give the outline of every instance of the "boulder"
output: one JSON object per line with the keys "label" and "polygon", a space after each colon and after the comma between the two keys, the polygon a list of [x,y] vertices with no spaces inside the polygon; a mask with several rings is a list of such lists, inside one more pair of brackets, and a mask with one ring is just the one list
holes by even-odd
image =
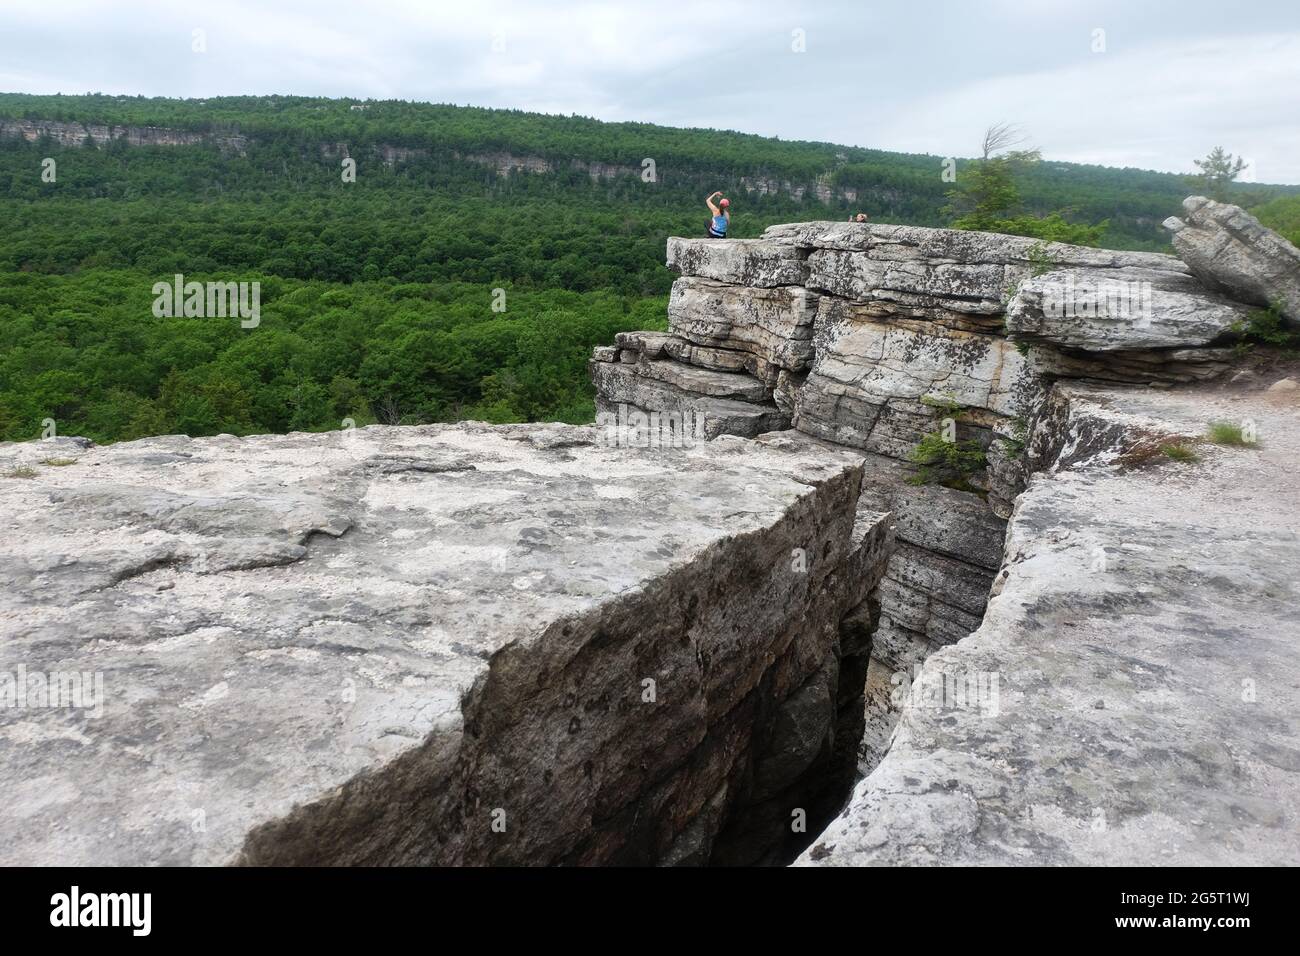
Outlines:
{"label": "boulder", "polygon": [[1,554],[0,765],[5,768],[0,854],[8,864],[114,865],[307,864],[597,864],[707,861],[724,819],[747,831],[746,814],[831,773],[828,739],[837,732],[838,623],[878,577],[888,543],[884,517],[859,508],[860,458],[826,449],[773,447],[731,438],[671,452],[606,445],[592,427],[458,424],[240,438],[160,438],[78,450],[72,464],[45,465],[52,442],[0,446],[0,482],[0,499],[9,518]]}
{"label": "boulder", "polygon": [[1171,217],[1163,224],[1171,231],[1174,248],[1196,276],[1212,288],[1222,290],[1246,302],[1262,306],[1278,306],[1283,316],[1293,324],[1300,325],[1300,249],[1274,231],[1264,226],[1252,215],[1239,207],[1194,195],[1184,200],[1184,218]]}
{"label": "boulder", "polygon": [[1055,270],[1022,280],[1006,308],[1006,330],[1019,339],[1088,352],[1138,351],[1148,349],[1183,349],[1205,346],[1224,338],[1248,318],[1249,308],[1206,290],[1196,279],[1176,273],[1128,268],[1107,270],[1083,268],[1068,270]]}

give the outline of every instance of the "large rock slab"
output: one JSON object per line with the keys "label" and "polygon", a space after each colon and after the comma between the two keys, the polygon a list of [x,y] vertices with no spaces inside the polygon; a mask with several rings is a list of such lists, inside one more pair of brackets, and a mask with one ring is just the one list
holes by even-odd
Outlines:
{"label": "large rock slab", "polygon": [[750,239],[696,239],[669,237],[667,241],[667,266],[685,276],[694,276],[743,286],[768,287],[802,285],[805,273],[804,256],[799,250],[787,244]]}
{"label": "large rock slab", "polygon": [[[648,332],[623,332],[616,335],[617,347],[636,353],[637,362],[642,357],[649,359],[671,359],[684,364],[714,371],[748,373],[762,382],[766,389],[774,389],[780,380],[782,368],[748,352],[707,345],[698,345],[678,335]],[[593,349],[593,359],[599,359],[597,351]]]}
{"label": "large rock slab", "polygon": [[697,345],[742,351],[753,355],[765,365],[797,372],[808,369],[812,358],[812,337],[818,297],[801,287],[753,288],[687,276],[674,281],[668,305],[669,328],[674,334]]}
{"label": "large rock slab", "polygon": [[[606,418],[625,414],[628,408],[642,413],[661,412],[681,415],[689,433],[704,439],[712,439],[720,435],[750,437],[789,426],[789,417],[773,404],[707,396],[673,383],[642,374],[644,362],[616,363],[594,361],[589,364],[589,371],[597,393],[596,404],[598,413]],[[682,375],[703,371],[678,364],[677,370],[686,370]]]}
{"label": "large rock slab", "polygon": [[934,323],[912,319],[880,320],[869,308],[834,297],[822,297],[817,315],[814,366],[795,397],[794,427],[826,439],[905,460],[924,434],[936,430],[941,416],[932,402],[952,401],[963,407],[1010,417],[1022,414],[1040,389],[1038,376],[1025,357],[1005,338],[951,329]]}
{"label": "large rock slab", "polygon": [[[1076,412],[1043,427],[1066,428],[1070,437],[1045,443],[1069,451],[1068,463],[1033,477],[1019,500],[1008,531],[1006,563],[979,631],[929,657],[907,691],[905,707],[887,755],[857,789],[845,813],[801,856],[800,865],[1154,865],[1297,865],[1300,856],[1300,655],[1295,566],[1300,562],[1300,498],[1293,475],[1300,439],[1293,405],[1262,394],[1243,396],[1194,388],[1168,392],[1072,388],[1060,399]],[[1255,449],[1199,445],[1200,464],[1132,455],[1163,432],[1169,442],[1200,434],[1215,419],[1254,422],[1261,440]]]}
{"label": "large rock slab", "polygon": [[1163,224],[1172,231],[1172,242],[1178,253],[1197,277],[1211,287],[1225,291],[1244,301],[1264,306],[1279,305],[1283,315],[1294,324],[1300,324],[1300,249],[1274,231],[1262,225],[1255,217],[1239,207],[1195,195],[1184,200],[1184,218],[1171,217]]}
{"label": "large rock slab", "polygon": [[771,392],[762,381],[742,371],[738,372],[712,370],[667,359],[649,359],[642,356],[635,362],[633,369],[637,376],[651,381],[664,383],[694,394],[717,398],[726,398],[749,402],[763,402],[771,399]]}
{"label": "large rock slab", "polygon": [[[160,438],[96,448],[65,440],[0,446],[0,496],[9,522],[0,552],[0,700],[0,764],[5,797],[0,814],[0,857],[12,864],[594,863],[707,861],[715,835],[761,799],[768,813],[834,752],[838,621],[872,584],[886,538],[858,506],[859,458],[822,450],[769,447],[727,437],[698,448],[655,451],[603,446],[593,428],[464,424],[246,438]],[[778,733],[774,708],[797,722],[800,733]],[[75,696],[50,702],[44,679]],[[752,786],[757,765],[769,768],[761,795]]]}
{"label": "large rock slab", "polygon": [[870,254],[853,250],[817,249],[808,256],[807,286],[817,291],[860,302],[880,300],[897,302],[901,305],[991,315],[1002,312],[1008,286],[1015,276],[1004,264],[975,263],[970,264],[918,259],[884,260],[872,258]]}
{"label": "large rock slab", "polygon": [[1165,271],[1138,269],[1103,270],[1090,268],[1054,271],[1022,280],[1006,308],[1006,331],[1021,339],[1087,352],[1108,352],[1153,349],[1187,349],[1206,345],[1222,339],[1248,318],[1248,308],[1205,289],[1195,278]]}
{"label": "large rock slab", "polygon": [[1012,265],[1023,267],[1039,267],[1048,262],[1061,266],[1100,268],[1137,268],[1186,273],[1188,268],[1175,257],[1158,253],[1117,251],[1059,243],[997,233],[889,224],[813,221],[769,226],[763,233],[764,240],[805,250],[820,249],[866,253],[870,259],[899,262],[931,260],[939,263]]}

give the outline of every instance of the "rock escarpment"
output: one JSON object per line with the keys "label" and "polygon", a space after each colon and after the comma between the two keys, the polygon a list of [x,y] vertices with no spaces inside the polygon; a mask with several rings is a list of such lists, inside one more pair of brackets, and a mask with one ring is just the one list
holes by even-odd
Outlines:
{"label": "rock escarpment", "polygon": [[[1006,519],[1027,475],[1023,444],[1053,382],[1073,378],[1164,385],[1210,379],[1228,366],[1233,331],[1248,316],[1248,307],[1209,289],[1174,256],[1084,248],[1011,236],[892,225],[815,222],[770,227],[759,240],[669,239],[667,264],[681,274],[670,295],[668,333],[624,333],[614,348],[598,349],[591,364],[599,411],[607,418],[673,413],[690,417],[700,434],[750,434],[783,427],[861,453],[865,460],[864,500],[895,515],[897,549],[876,595],[880,612],[868,682],[868,729],[862,745],[863,769],[873,766],[887,744],[909,676],[931,652],[957,641],[978,627],[1001,556]],[[942,485],[917,486],[910,460],[927,435],[966,450],[971,465]]]}
{"label": "rock escarpment", "polygon": [[[660,355],[691,365],[688,330],[716,326],[708,362],[755,351],[753,332],[727,333],[750,302],[783,290],[813,315],[799,364],[779,363],[769,335],[746,370],[772,389],[769,403],[790,418],[794,440],[863,454],[863,502],[892,513],[897,546],[876,592],[860,782],[844,812],[801,857],[801,864],[1290,863],[1300,861],[1294,821],[1300,810],[1300,655],[1295,650],[1300,501],[1287,472],[1300,451],[1300,410],[1290,378],[1249,392],[1212,382],[1226,367],[1253,304],[1271,303],[1285,314],[1300,252],[1234,208],[1191,199],[1187,224],[1170,223],[1187,263],[1168,256],[1081,249],[1009,237],[890,226],[818,223],[774,227],[752,242],[674,241],[668,261],[682,272],[673,301],[697,304],[656,340]],[[908,459],[937,440],[971,452],[972,465],[940,486],[916,483]],[[1203,437],[1215,421],[1239,446],[1215,447]],[[690,292],[708,282],[708,304]]]}
{"label": "rock escarpment", "polygon": [[81,147],[89,141],[98,147],[113,141],[121,141],[133,146],[189,146],[213,143],[225,152],[242,154],[248,145],[248,137],[235,133],[209,133],[160,127],[111,125],[35,119],[9,119],[0,117],[0,137],[16,137],[35,142],[46,136],[64,147]]}
{"label": "rock escarpment", "polygon": [[[642,164],[582,160],[569,155],[542,155],[496,150],[487,152],[385,143],[354,145],[341,141],[325,141],[316,147],[322,157],[335,160],[345,158],[374,159],[390,167],[440,156],[485,167],[502,179],[518,175],[551,175],[572,172],[585,173],[594,183],[628,177],[642,179],[648,169]],[[64,147],[101,146],[113,140],[132,146],[190,146],[210,143],[227,153],[243,155],[256,135],[230,131],[211,132],[164,127],[99,124],[0,116],[0,136],[37,141],[46,136]],[[802,182],[760,174],[739,176],[739,191],[759,196],[785,195],[796,202],[814,198],[823,204],[839,200],[858,202],[858,189],[834,183],[833,173],[826,172]],[[667,166],[655,168],[655,182],[680,178],[703,183],[714,175],[708,169]],[[900,197],[893,190],[876,191],[878,196],[896,202]],[[364,104],[353,104],[352,110],[368,109]]]}
{"label": "rock escarpment", "polygon": [[[1295,381],[1228,388],[1216,382],[1249,309],[1168,256],[1107,252],[946,230],[812,223],[773,227],[761,241],[670,241],[669,260],[678,270],[666,333],[626,333],[593,354],[597,425],[375,427],[330,435],[150,439],[101,449],[76,438],[0,446],[0,494],[15,526],[0,549],[4,659],[0,663],[0,747],[7,800],[0,814],[0,850],[15,863],[780,863],[903,863],[1298,862],[1300,742],[1294,462],[1300,450]],[[1221,449],[1201,439],[1216,420],[1240,445]]]}
{"label": "rock escarpment", "polygon": [[[1300,717],[1300,668],[1297,564],[1300,560],[1300,495],[1294,481],[1294,463],[1300,455],[1300,408],[1291,392],[1194,387],[1166,392],[1058,383],[1029,442],[1040,464],[1010,519],[1005,562],[982,624],[973,635],[930,656],[908,690],[907,705],[887,756],[857,788],[847,809],[800,859],[803,865],[991,864],[996,865],[1295,865],[1300,859]],[[1249,422],[1258,433],[1255,447],[1223,447],[1200,442],[1208,421]],[[1173,462],[1158,449],[1194,442],[1200,462]]]}
{"label": "rock escarpment", "polygon": [[[765,862],[788,860],[838,809],[852,778],[870,628],[863,599],[879,579],[890,542],[886,519],[859,504],[861,465],[853,455],[724,437],[692,449],[636,449],[609,443],[592,427],[471,425],[380,427],[323,435],[151,439],[98,448],[75,438],[0,446],[0,497],[11,523],[0,551],[3,635],[0,675],[1,856],[10,864],[380,864]],[[790,833],[793,812],[807,815],[806,835]]]}

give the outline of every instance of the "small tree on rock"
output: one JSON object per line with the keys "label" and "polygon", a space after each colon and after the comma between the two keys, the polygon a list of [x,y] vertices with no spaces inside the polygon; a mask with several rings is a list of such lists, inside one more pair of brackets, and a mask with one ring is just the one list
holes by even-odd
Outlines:
{"label": "small tree on rock", "polygon": [[951,228],[995,232],[1039,238],[1044,240],[1094,246],[1098,244],[1107,227],[1107,221],[1091,225],[1069,222],[1065,217],[1070,210],[1057,210],[1046,216],[1036,216],[1022,211],[1022,201],[1015,178],[1041,160],[1038,149],[1017,149],[1025,140],[1018,128],[1002,122],[987,128],[981,144],[981,158],[969,162],[959,174],[957,188],[948,191],[945,214],[952,217]]}
{"label": "small tree on rock", "polygon": [[1206,158],[1193,161],[1201,172],[1189,178],[1193,185],[1211,198],[1220,201],[1227,201],[1228,185],[1237,178],[1247,165],[1246,160],[1225,152],[1222,147],[1216,146]]}

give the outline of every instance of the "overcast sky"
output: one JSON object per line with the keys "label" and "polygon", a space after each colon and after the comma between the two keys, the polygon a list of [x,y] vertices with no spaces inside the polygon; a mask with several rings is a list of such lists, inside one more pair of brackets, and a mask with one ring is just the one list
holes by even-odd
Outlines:
{"label": "overcast sky", "polygon": [[[717,128],[898,150],[965,156],[975,153],[982,129],[997,120],[1019,124],[1048,158],[1184,172],[1216,144],[1253,161],[1244,179],[1300,184],[1300,0],[832,0],[793,2],[762,0],[619,0],[615,2],[445,0],[250,0],[96,2],[89,0],[0,0],[0,90],[15,92],[96,92],[194,97],[268,93],[411,99]],[[203,29],[207,52],[192,52],[195,29]]]}

